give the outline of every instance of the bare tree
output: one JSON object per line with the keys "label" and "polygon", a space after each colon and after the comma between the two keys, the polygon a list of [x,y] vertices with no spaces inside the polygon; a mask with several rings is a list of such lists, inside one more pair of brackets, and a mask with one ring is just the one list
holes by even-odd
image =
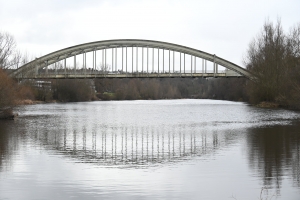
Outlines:
{"label": "bare tree", "polygon": [[96,66],[96,70],[97,69],[103,74],[104,74],[110,71],[110,69],[111,69],[109,65],[107,64],[100,63],[100,64]]}
{"label": "bare tree", "polygon": [[16,50],[16,44],[14,39],[13,36],[7,33],[1,33],[0,31],[0,68],[5,69],[7,69],[12,67],[17,64],[19,56],[19,54]]}
{"label": "bare tree", "polygon": [[300,75],[300,27],[299,23],[296,27],[292,28],[289,34],[284,33],[280,20],[278,20],[275,26],[270,21],[265,23],[261,32],[250,44],[245,61],[245,64],[250,71],[255,74],[257,78],[255,82],[248,82],[247,87],[251,103],[258,103],[262,101],[267,101],[279,103],[281,105],[291,107],[296,107],[300,108],[297,104],[299,105],[299,95]]}
{"label": "bare tree", "polygon": [[282,101],[286,104],[290,105],[295,108],[299,108],[300,110],[300,23],[299,23],[291,29],[288,36],[288,57],[287,61],[289,69],[286,72],[286,76],[288,76],[288,79],[286,79],[286,86],[284,89],[285,93],[286,91],[286,96],[281,96]]}

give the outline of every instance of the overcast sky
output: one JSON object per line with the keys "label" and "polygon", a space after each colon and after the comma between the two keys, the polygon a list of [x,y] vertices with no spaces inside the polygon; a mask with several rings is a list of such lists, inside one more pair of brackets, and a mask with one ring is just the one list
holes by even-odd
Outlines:
{"label": "overcast sky", "polygon": [[20,51],[26,51],[30,54],[38,57],[57,50],[71,46],[94,41],[113,39],[143,39],[163,41],[182,45],[198,49],[216,55],[239,65],[243,66],[243,59],[249,43],[260,31],[264,23],[268,19],[274,22],[280,17],[283,26],[286,31],[300,21],[300,0],[197,0],[68,0],[0,0],[0,31],[9,33],[14,36]]}

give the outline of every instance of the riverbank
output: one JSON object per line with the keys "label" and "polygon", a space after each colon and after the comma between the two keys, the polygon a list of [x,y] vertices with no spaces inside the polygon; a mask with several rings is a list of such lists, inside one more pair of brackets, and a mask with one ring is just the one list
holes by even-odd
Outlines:
{"label": "riverbank", "polygon": [[8,109],[0,110],[0,120],[11,120],[16,119],[14,118],[18,116],[18,114],[13,113],[13,112],[11,108],[6,108]]}
{"label": "riverbank", "polygon": [[258,103],[260,104],[255,105],[256,107],[263,108],[277,108],[281,107],[280,104],[273,102],[268,102],[264,101],[262,102]]}
{"label": "riverbank", "polygon": [[7,115],[1,114],[0,115],[0,120],[13,120],[19,115],[17,114]]}
{"label": "riverbank", "polygon": [[[12,107],[11,107],[9,108],[8,108],[0,110],[0,120],[14,120],[18,115],[18,113],[14,113]],[[16,106],[25,105],[32,105],[39,104],[52,103],[56,103],[56,101],[48,101],[50,102],[42,101],[36,101],[28,99],[24,99],[22,100],[17,100],[14,105]]]}
{"label": "riverbank", "polygon": [[27,99],[23,99],[25,100],[18,100],[16,103],[16,105],[28,105],[41,104],[50,103],[54,103],[58,102],[56,100],[48,101],[39,101]]}
{"label": "riverbank", "polygon": [[300,107],[298,106],[294,106],[281,104],[276,102],[270,102],[264,101],[262,102],[261,102],[253,106],[255,106],[261,108],[267,108],[274,109],[279,108],[283,109],[296,111],[300,111]]}

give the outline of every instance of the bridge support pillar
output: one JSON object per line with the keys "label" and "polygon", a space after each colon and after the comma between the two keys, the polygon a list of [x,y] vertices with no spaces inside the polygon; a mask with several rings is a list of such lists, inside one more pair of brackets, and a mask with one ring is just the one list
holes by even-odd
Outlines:
{"label": "bridge support pillar", "polygon": [[194,56],[194,73],[196,73],[196,56]]}
{"label": "bridge support pillar", "polygon": [[175,51],[173,51],[173,74],[175,71]]}
{"label": "bridge support pillar", "polygon": [[37,77],[38,73],[39,66],[37,65],[36,64],[35,71],[35,77]]}
{"label": "bridge support pillar", "polygon": [[64,63],[64,75],[66,79],[66,57],[68,56],[65,56]]}
{"label": "bridge support pillar", "polygon": [[94,48],[93,53],[92,60],[93,58],[92,67],[92,72],[90,72],[96,76],[96,48],[95,50]]}
{"label": "bridge support pillar", "polygon": [[193,69],[192,71],[193,65],[193,59],[192,58],[193,58],[191,54],[191,76],[193,75]]}
{"label": "bridge support pillar", "polygon": [[136,47],[136,72],[138,75],[138,47]]}
{"label": "bridge support pillar", "polygon": [[[95,70],[97,70],[97,50],[95,50]],[[98,72],[99,74],[99,69]],[[95,74],[96,76],[96,71]]]}
{"label": "bridge support pillar", "polygon": [[74,57],[74,73],[76,79],[76,54]]}
{"label": "bridge support pillar", "polygon": [[105,58],[104,63],[104,72],[106,78],[107,66],[107,60],[106,47],[104,50],[104,60]]}
{"label": "bridge support pillar", "polygon": [[180,53],[180,76],[181,74],[181,51]]}
{"label": "bridge support pillar", "polygon": [[160,71],[159,64],[159,47],[158,50],[158,77],[159,75],[159,69]]}
{"label": "bridge support pillar", "polygon": [[170,66],[170,49],[169,51],[169,76],[171,71]]}
{"label": "bridge support pillar", "polygon": [[149,72],[149,47],[147,45],[147,75]]}
{"label": "bridge support pillar", "polygon": [[204,75],[204,59],[202,59],[202,78]]}
{"label": "bridge support pillar", "polygon": [[142,73],[143,75],[144,67],[144,47],[142,47]]}
{"label": "bridge support pillar", "polygon": [[186,70],[185,69],[185,56],[186,54],[184,52],[184,75]]}
{"label": "bridge support pillar", "polygon": [[117,72],[118,71],[117,66],[117,48],[116,46],[115,53],[115,71]]}
{"label": "bridge support pillar", "polygon": [[164,49],[162,49],[163,51],[163,71],[162,71],[164,74]]}
{"label": "bridge support pillar", "polygon": [[57,60],[54,64],[55,68],[55,77],[57,74]]}
{"label": "bridge support pillar", "polygon": [[114,69],[114,48],[112,48],[112,69],[111,69],[113,73]]}
{"label": "bridge support pillar", "polygon": [[86,65],[86,52],[84,52],[84,74],[86,79],[86,70],[87,72]]}
{"label": "bridge support pillar", "polygon": [[216,66],[215,57],[216,57],[214,53],[213,62],[213,68],[214,78],[216,75]]}
{"label": "bridge support pillar", "polygon": [[46,76],[48,76],[48,61],[45,62],[46,68]]}
{"label": "bridge support pillar", "polygon": [[122,74],[124,70],[123,64],[124,64],[123,60],[124,54],[123,56],[124,52],[123,53],[124,49],[122,45]]}
{"label": "bridge support pillar", "polygon": [[154,71],[154,48],[152,48],[152,74]]}

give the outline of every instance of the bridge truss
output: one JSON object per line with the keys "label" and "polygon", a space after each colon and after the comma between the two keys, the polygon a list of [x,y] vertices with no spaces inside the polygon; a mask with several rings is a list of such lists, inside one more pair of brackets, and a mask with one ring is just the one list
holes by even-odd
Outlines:
{"label": "bridge truss", "polygon": [[[82,44],[59,50],[36,59],[13,71],[10,75],[15,78],[30,79],[36,79],[83,78],[152,78],[157,77],[161,78],[168,77],[238,77],[243,76],[251,79],[252,75],[245,69],[237,65],[215,55],[211,54],[195,49],[175,44],[157,41],[147,40],[124,39],[120,40],[112,40],[100,41]],[[226,70],[220,70],[219,66],[223,67]]]}

